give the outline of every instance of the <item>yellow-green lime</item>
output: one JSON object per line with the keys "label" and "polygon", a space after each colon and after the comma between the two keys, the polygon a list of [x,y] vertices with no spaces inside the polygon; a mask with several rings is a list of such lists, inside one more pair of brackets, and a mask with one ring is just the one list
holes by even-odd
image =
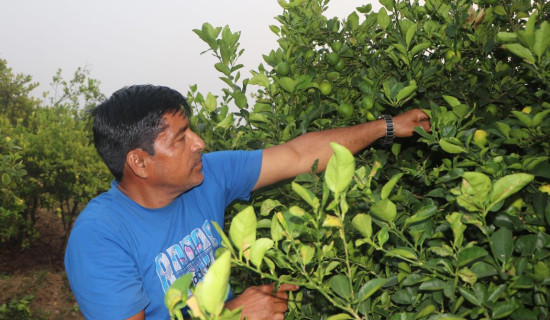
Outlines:
{"label": "yellow-green lime", "polygon": [[354,111],[354,107],[351,104],[347,103],[341,103],[338,107],[338,112],[342,117],[347,118],[351,117],[352,116]]}
{"label": "yellow-green lime", "polygon": [[325,95],[329,95],[332,91],[332,84],[327,80],[323,80],[319,85],[319,89],[321,93],[321,94]]}

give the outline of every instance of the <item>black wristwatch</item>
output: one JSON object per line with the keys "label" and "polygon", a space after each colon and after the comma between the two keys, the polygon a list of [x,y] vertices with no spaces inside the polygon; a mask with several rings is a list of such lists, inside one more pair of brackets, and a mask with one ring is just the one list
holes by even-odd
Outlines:
{"label": "black wristwatch", "polygon": [[393,119],[391,115],[384,114],[380,116],[379,115],[378,119],[384,119],[385,121],[385,137],[380,140],[380,143],[384,146],[388,146],[393,144],[394,136],[395,138],[394,131],[394,124]]}

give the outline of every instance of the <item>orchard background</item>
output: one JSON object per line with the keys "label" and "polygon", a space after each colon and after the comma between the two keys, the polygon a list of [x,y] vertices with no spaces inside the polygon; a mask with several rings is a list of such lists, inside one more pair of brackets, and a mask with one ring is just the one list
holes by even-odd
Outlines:
{"label": "orchard background", "polygon": [[[550,249],[550,24],[550,4],[541,0],[416,1],[384,0],[378,13],[367,3],[342,20],[323,16],[328,0],[278,1],[283,10],[270,29],[279,37],[277,49],[263,55],[265,63],[252,72],[244,71],[238,60],[244,50],[239,45],[239,32],[206,23],[194,32],[204,41],[225,86],[221,93],[203,93],[194,85],[186,95],[195,112],[191,124],[207,144],[209,150],[263,148],[282,143],[304,133],[375,120],[380,114],[397,114],[419,106],[431,116],[432,133],[417,130],[415,137],[397,140],[389,149],[375,145],[354,156],[336,144],[335,154],[326,172],[306,174],[256,193],[250,203],[237,203],[228,209],[224,255],[192,302],[183,295],[172,295],[166,300],[172,308],[190,302],[198,317],[235,318],[219,308],[224,298],[200,293],[224,290],[231,263],[231,286],[236,293],[250,285],[266,282],[297,283],[302,289],[292,295],[287,319],[549,319]],[[44,102],[30,98],[31,77],[15,74],[1,61],[0,135],[1,163],[0,233],[3,245],[30,247],[37,236],[34,226],[37,209],[44,208],[61,219],[67,233],[83,204],[108,186],[109,176],[92,147],[85,110],[104,98],[86,70],[78,70],[71,82],[55,76],[56,91]],[[17,311],[5,303],[0,314]]]}

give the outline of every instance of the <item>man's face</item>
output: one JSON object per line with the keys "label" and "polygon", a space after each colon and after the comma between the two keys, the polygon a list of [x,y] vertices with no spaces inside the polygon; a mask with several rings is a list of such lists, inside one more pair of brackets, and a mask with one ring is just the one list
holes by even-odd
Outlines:
{"label": "man's face", "polygon": [[165,129],[159,134],[154,142],[155,155],[149,158],[152,163],[150,174],[151,182],[158,187],[165,188],[170,192],[174,191],[182,193],[200,184],[203,180],[201,154],[205,147],[204,141],[190,129],[188,118],[184,116],[182,112],[178,112],[174,114],[165,114],[163,117]]}

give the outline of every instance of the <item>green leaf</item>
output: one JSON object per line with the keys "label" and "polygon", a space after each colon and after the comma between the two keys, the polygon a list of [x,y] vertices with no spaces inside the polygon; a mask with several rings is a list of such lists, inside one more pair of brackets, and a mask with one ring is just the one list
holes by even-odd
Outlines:
{"label": "green leaf", "polygon": [[217,104],[216,97],[209,92],[205,100],[204,105],[208,112],[214,112],[216,109],[217,108]]}
{"label": "green leaf", "polygon": [[532,64],[536,61],[530,50],[527,48],[518,43],[511,43],[509,44],[504,44],[503,47],[504,48],[508,50],[517,56],[524,59],[525,62]]}
{"label": "green leaf", "polygon": [[491,249],[492,249],[494,255],[500,262],[505,263],[511,258],[514,248],[513,236],[512,231],[506,228],[501,228],[495,232],[490,238]]}
{"label": "green leaf", "polygon": [[378,13],[377,16],[377,21],[379,25],[380,25],[382,29],[386,29],[389,25],[390,21],[390,19],[385,8],[381,8]]}
{"label": "green leaf", "polygon": [[249,84],[252,85],[260,85],[266,88],[269,87],[270,83],[268,78],[265,74],[261,73],[255,73],[251,79],[249,80]]}
{"label": "green leaf", "polygon": [[444,100],[452,107],[454,107],[461,104],[459,100],[453,96],[443,95]]}
{"label": "green leaf", "polygon": [[278,207],[283,205],[277,200],[269,199],[267,199],[263,201],[261,205],[260,213],[262,216],[266,216],[270,214],[273,209],[277,207]]}
{"label": "green leaf", "polygon": [[294,182],[292,182],[292,188],[295,193],[296,193],[305,201],[315,210],[319,209],[320,203],[320,202],[318,198],[309,190],[298,184]]}
{"label": "green leaf", "polygon": [[462,267],[470,264],[477,260],[481,259],[487,256],[488,256],[488,252],[484,249],[480,247],[474,246],[470,247],[468,247],[461,250],[458,255],[458,261],[459,267]]}
{"label": "green leaf", "polygon": [[422,283],[419,287],[420,290],[431,291],[437,291],[441,290],[445,287],[446,283],[442,280],[433,278]]}
{"label": "green leaf", "polygon": [[266,252],[273,247],[274,243],[275,242],[271,239],[267,238],[259,238],[254,242],[250,248],[250,260],[255,266],[260,267],[263,260],[263,258]]}
{"label": "green leaf", "polygon": [[198,284],[195,291],[195,295],[199,301],[199,304],[208,312],[215,315],[220,314],[224,306],[224,303],[229,292],[229,280],[231,255],[229,251],[226,251],[214,261],[207,272],[202,282]]}
{"label": "green leaf", "polygon": [[550,47],[550,23],[547,21],[545,21],[541,24],[539,29],[535,31],[535,42],[533,48],[534,52],[540,60]]}
{"label": "green leaf", "polygon": [[386,198],[376,202],[372,205],[370,209],[372,214],[384,221],[389,222],[393,221],[395,219],[397,212],[396,206],[393,202]]}
{"label": "green leaf", "polygon": [[429,42],[423,42],[414,46],[413,47],[410,51],[411,55],[413,56],[422,51],[430,47],[431,43]]}
{"label": "green leaf", "polygon": [[252,206],[250,206],[245,209],[237,214],[233,219],[231,223],[229,232],[230,238],[235,246],[242,252],[243,251],[254,243],[256,239],[256,227],[257,219]]}
{"label": "green leaf", "polygon": [[467,289],[461,286],[459,286],[458,289],[461,295],[468,301],[473,304],[477,306],[481,306],[482,303],[474,293]]}
{"label": "green leaf", "polygon": [[388,279],[382,278],[375,278],[370,280],[367,283],[361,287],[357,295],[358,302],[360,303],[366,300],[370,297],[386,284],[388,281]]}
{"label": "green leaf", "polygon": [[232,249],[232,247],[231,243],[229,239],[223,231],[221,227],[214,221],[211,221],[214,227],[217,231],[220,236],[221,236],[222,242],[223,246],[229,249]]}
{"label": "green leaf", "polygon": [[504,42],[508,42],[517,41],[517,34],[513,32],[498,32],[496,36],[499,41]]}
{"label": "green leaf", "polygon": [[529,128],[533,127],[533,121],[530,116],[522,112],[514,110],[515,111],[511,111],[514,116],[523,124],[527,127]]}
{"label": "green leaf", "polygon": [[303,264],[306,265],[310,263],[314,256],[315,252],[315,248],[307,245],[304,245],[300,246],[300,253]]}
{"label": "green leaf", "polygon": [[329,160],[325,174],[325,181],[330,190],[335,194],[339,194],[346,190],[353,178],[355,169],[355,159],[350,151],[337,143],[331,142],[330,145],[333,149],[334,153]]}
{"label": "green leaf", "polygon": [[230,76],[231,72],[228,66],[225,64],[221,62],[217,63],[214,66],[216,69],[217,70],[224,74],[228,76]]}
{"label": "green leaf", "polygon": [[363,237],[371,239],[373,230],[372,227],[372,219],[370,215],[364,214],[360,213],[362,214],[358,214],[352,219],[352,223],[353,227],[361,233]]}
{"label": "green leaf", "polygon": [[414,260],[418,259],[415,253],[412,249],[406,248],[395,248],[397,249],[393,249],[387,252],[386,255],[400,257],[407,259]]}
{"label": "green leaf", "polygon": [[348,314],[346,313],[338,313],[340,314],[332,315],[326,319],[329,320],[344,320],[355,319]]}
{"label": "green leaf", "polygon": [[426,205],[428,206],[424,206],[417,211],[413,216],[407,218],[405,222],[405,225],[409,225],[415,223],[423,221],[429,218],[434,215],[437,211],[437,206],[433,205]]}
{"label": "green leaf", "polygon": [[351,290],[349,281],[348,278],[344,275],[340,274],[332,277],[329,281],[329,285],[330,287],[336,294],[345,299],[349,299],[351,294]]}
{"label": "green leaf", "polygon": [[507,317],[517,309],[517,306],[514,301],[510,300],[506,301],[504,301],[496,304],[493,309],[492,312],[492,319],[501,319]]}
{"label": "green leaf", "polygon": [[[164,302],[166,307],[169,311],[170,315],[173,315],[175,306],[182,301],[183,298],[187,299],[187,292],[183,292],[177,289],[170,287],[166,292],[164,296]],[[181,277],[177,280],[182,279]]]}
{"label": "green leaf", "polygon": [[417,86],[415,85],[410,85],[401,89],[397,94],[396,99],[398,102],[403,100],[407,98],[413,94],[417,89]]}
{"label": "green leaf", "polygon": [[271,223],[270,234],[271,232],[271,239],[275,241],[278,241],[282,239],[283,237],[282,232],[283,234],[283,229],[281,226],[277,217],[277,215],[273,215]]}
{"label": "green leaf", "polygon": [[296,82],[292,79],[288,77],[281,77],[283,78],[279,79],[278,84],[286,91],[290,93],[294,92],[296,86]]}
{"label": "green leaf", "polygon": [[443,138],[439,140],[439,144],[442,149],[446,152],[451,154],[466,153],[467,153],[466,149],[461,145],[456,144],[452,142],[449,138]]}
{"label": "green leaf", "polygon": [[403,173],[399,173],[392,176],[392,177],[384,186],[382,189],[381,194],[381,199],[385,199],[388,198],[389,195],[393,189],[395,185],[403,175]]}
{"label": "green leaf", "polygon": [[412,40],[416,32],[417,28],[417,23],[413,24],[408,28],[406,35],[406,41],[407,47],[409,47]]}
{"label": "green leaf", "polygon": [[492,190],[489,197],[489,200],[491,204],[491,207],[502,201],[508,197],[514,194],[520,190],[528,184],[534,179],[534,175],[522,173],[518,173],[516,174],[512,174],[501,178],[494,183]]}

